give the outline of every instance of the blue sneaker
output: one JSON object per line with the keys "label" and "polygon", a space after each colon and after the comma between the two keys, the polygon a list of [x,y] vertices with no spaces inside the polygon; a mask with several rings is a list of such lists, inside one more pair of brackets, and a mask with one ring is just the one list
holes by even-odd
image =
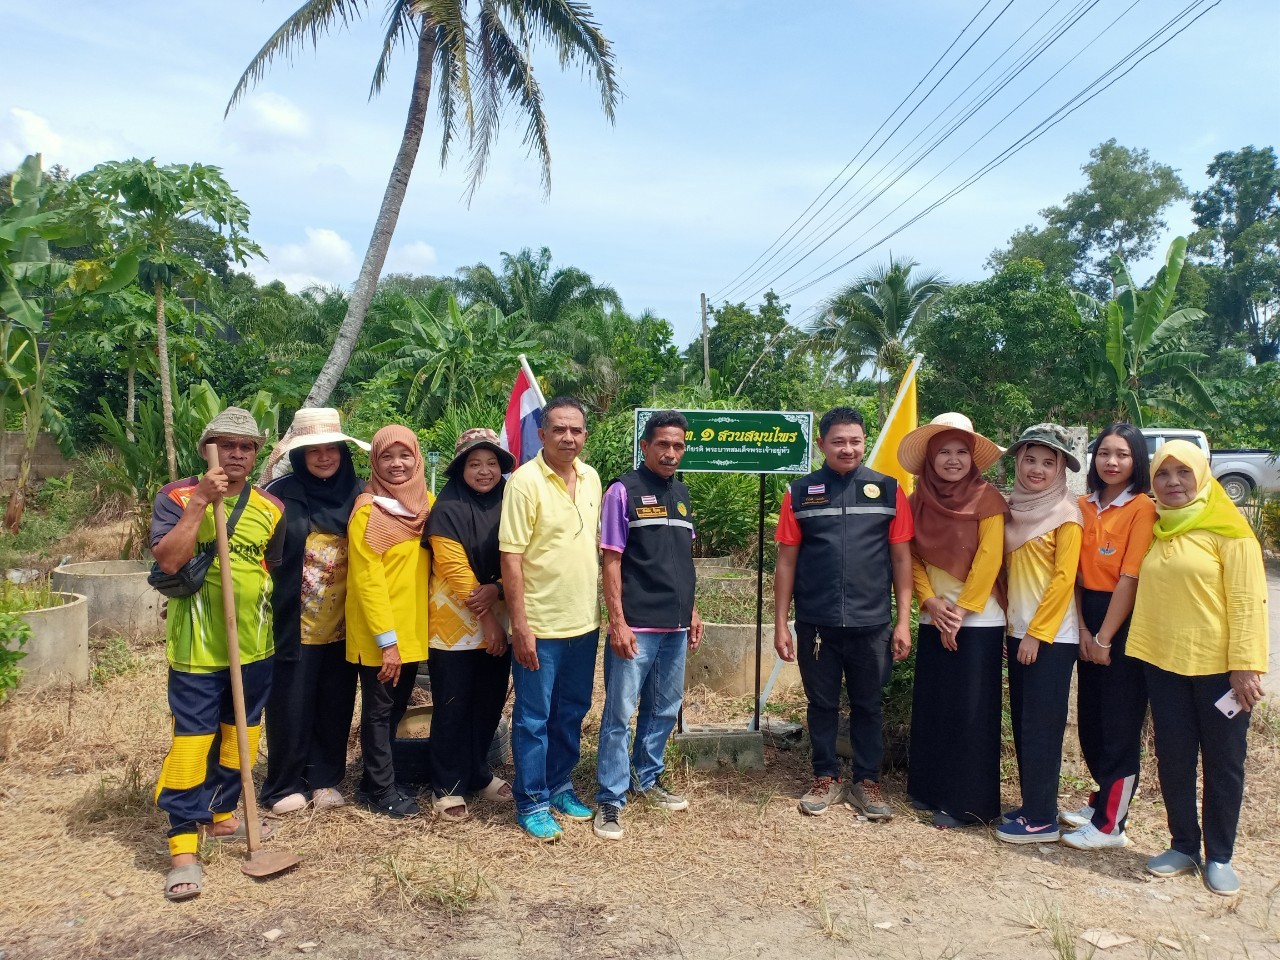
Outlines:
{"label": "blue sneaker", "polygon": [[552,842],[561,838],[563,832],[558,824],[548,811],[543,810],[530,814],[517,814],[517,822],[527,835],[536,840],[544,842]]}
{"label": "blue sneaker", "polygon": [[1232,896],[1240,892],[1240,882],[1230,862],[1221,862],[1209,861],[1204,871],[1203,877],[1205,885],[1211,892],[1223,896]]}
{"label": "blue sneaker", "polygon": [[570,820],[582,822],[590,822],[594,816],[592,810],[579,799],[571,786],[551,797],[550,804],[554,810]]}
{"label": "blue sneaker", "polygon": [[1002,825],[1013,823],[1022,817],[1023,808],[1020,806],[1004,812],[999,819],[999,824]]}
{"label": "blue sneaker", "polygon": [[1018,844],[1055,842],[1060,839],[1061,833],[1056,821],[1030,821],[1023,815],[1010,823],[997,826],[995,834],[997,838],[1005,842]]}

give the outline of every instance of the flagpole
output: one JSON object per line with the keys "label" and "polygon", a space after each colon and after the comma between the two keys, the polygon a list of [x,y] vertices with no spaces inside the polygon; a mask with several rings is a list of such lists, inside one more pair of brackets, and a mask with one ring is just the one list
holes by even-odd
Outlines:
{"label": "flagpole", "polygon": [[529,365],[525,354],[521,353],[518,358],[521,367],[528,377],[534,390],[539,402],[539,406],[545,406],[546,401],[539,384]]}
{"label": "flagpole", "polygon": [[886,433],[886,425],[892,422],[897,414],[905,394],[903,388],[914,377],[923,357],[923,353],[917,353],[914,357],[897,390],[893,404],[885,419],[881,425],[877,439],[871,451],[865,458],[865,462],[873,463]]}

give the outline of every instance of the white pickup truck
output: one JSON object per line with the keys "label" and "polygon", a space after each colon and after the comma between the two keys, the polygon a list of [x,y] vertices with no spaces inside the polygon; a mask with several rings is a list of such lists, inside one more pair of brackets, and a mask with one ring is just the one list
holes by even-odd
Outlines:
{"label": "white pickup truck", "polygon": [[1258,449],[1211,450],[1204,431],[1190,429],[1153,427],[1141,429],[1152,458],[1161,445],[1169,440],[1180,439],[1196,444],[1209,456],[1213,474],[1233,501],[1239,505],[1248,500],[1255,490],[1267,493],[1280,493],[1280,464],[1274,452]]}

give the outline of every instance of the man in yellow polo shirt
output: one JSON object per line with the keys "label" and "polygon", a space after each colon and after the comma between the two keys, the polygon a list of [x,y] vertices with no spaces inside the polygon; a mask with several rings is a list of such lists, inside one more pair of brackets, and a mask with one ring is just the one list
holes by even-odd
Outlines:
{"label": "man in yellow polo shirt", "polygon": [[591,821],[593,814],[575,793],[570,776],[579,759],[582,722],[590,706],[599,636],[598,551],[602,490],[597,472],[579,459],[587,436],[585,408],[574,398],[557,396],[544,406],[538,432],[544,448],[511,475],[503,496],[499,541],[504,589],[510,615],[515,699],[512,724],[517,820],[528,836],[544,841],[555,841],[563,833],[552,812],[571,820]]}

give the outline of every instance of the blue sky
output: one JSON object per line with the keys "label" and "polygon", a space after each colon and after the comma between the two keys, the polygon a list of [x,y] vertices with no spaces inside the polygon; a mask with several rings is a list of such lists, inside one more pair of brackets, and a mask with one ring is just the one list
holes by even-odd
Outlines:
{"label": "blue sky", "polygon": [[[650,309],[672,322],[681,345],[695,334],[699,292],[722,292],[817,196],[982,6],[981,0],[866,0],[786,5],[714,0],[603,0],[592,5],[615,50],[624,95],[614,127],[604,121],[597,97],[575,71],[562,76],[544,53],[535,60],[548,103],[553,159],[551,196],[543,198],[537,165],[524,155],[519,117],[510,117],[486,179],[468,207],[463,156],[441,171],[432,116],[386,269],[446,275],[478,260],[497,265],[500,252],[549,245],[558,264],[573,264],[617,288],[630,312]],[[9,39],[0,102],[0,169],[9,169],[31,150],[78,173],[103,160],[137,156],[218,164],[252,209],[252,232],[271,258],[251,270],[297,289],[310,282],[350,285],[359,266],[403,124],[412,61],[403,55],[382,96],[366,98],[381,33],[377,0],[368,21],[324,39],[319,50],[277,65],[226,121],[225,102],[247,61],[298,2],[130,3],[127,15],[106,3],[18,4],[0,0]],[[1178,169],[1193,190],[1205,185],[1204,168],[1216,152],[1280,141],[1280,62],[1261,48],[1280,35],[1280,4],[1272,0],[1223,0],[1204,17],[1104,93],[970,189],[831,278],[787,297],[794,319],[803,319],[840,284],[893,252],[959,280],[979,279],[989,252],[1082,182],[1079,169],[1093,146],[1112,137]],[[785,274],[788,257],[731,295],[753,303],[770,280],[781,293],[848,244],[833,266],[887,234],[1022,135],[1140,42],[1188,0],[1140,0],[1109,32],[1102,29],[1133,1],[1102,0],[988,106],[804,263]],[[1088,5],[1066,0],[994,0],[945,63],[991,22],[989,30],[849,190],[879,182],[873,172],[1026,30],[1025,39],[978,88],[1065,13]],[[985,140],[955,158],[1007,111],[1046,79],[1046,87]],[[1170,230],[1187,230],[1190,210],[1181,206],[1169,215]],[[1065,62],[1101,31],[1103,35],[1073,63]]]}

